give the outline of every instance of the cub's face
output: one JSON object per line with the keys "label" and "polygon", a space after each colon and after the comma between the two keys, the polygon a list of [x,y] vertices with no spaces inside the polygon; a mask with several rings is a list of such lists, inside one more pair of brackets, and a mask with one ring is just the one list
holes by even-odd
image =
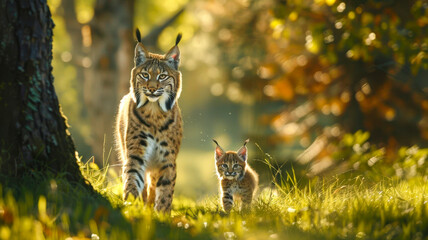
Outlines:
{"label": "cub's face", "polygon": [[232,152],[230,151],[226,153],[220,159],[216,161],[216,166],[218,174],[220,178],[225,178],[230,180],[237,179],[243,176],[246,164],[244,160],[240,158],[236,152]]}
{"label": "cub's face", "polygon": [[225,178],[229,180],[240,179],[244,176],[245,172],[247,157],[247,151],[246,144],[248,141],[247,139],[244,144],[237,152],[231,151],[226,152],[218,145],[217,141],[213,140],[217,144],[215,151],[216,168],[218,176],[221,179]]}
{"label": "cub's face", "polygon": [[180,53],[177,45],[172,48],[167,54],[163,55],[154,54],[147,51],[141,43],[137,43],[135,51],[135,66],[132,70],[131,81],[131,90],[133,97],[138,109],[150,102],[157,102],[162,110],[165,112],[169,110],[174,106],[175,102],[179,97],[181,92],[181,74],[178,69]]}

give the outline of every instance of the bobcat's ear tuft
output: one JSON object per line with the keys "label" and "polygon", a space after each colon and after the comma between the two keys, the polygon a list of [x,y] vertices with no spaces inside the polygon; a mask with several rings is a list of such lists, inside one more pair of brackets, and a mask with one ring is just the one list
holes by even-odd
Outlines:
{"label": "bobcat's ear tuft", "polygon": [[148,53],[146,49],[145,48],[142,43],[138,42],[135,48],[135,55],[134,60],[135,66],[138,66],[142,64],[146,61],[148,57]]}
{"label": "bobcat's ear tuft", "polygon": [[244,143],[244,144],[237,152],[238,156],[242,158],[245,162],[247,159],[247,149],[246,145],[249,141],[249,139],[247,139]]}
{"label": "bobcat's ear tuft", "polygon": [[177,46],[180,41],[181,41],[182,37],[182,33],[179,33],[177,36],[175,45]]}
{"label": "bobcat's ear tuft", "polygon": [[141,34],[138,28],[136,28],[136,34],[137,40],[140,44],[142,41]]}
{"label": "bobcat's ear tuft", "polygon": [[215,160],[217,161],[225,154],[224,150],[220,147],[217,141],[213,139],[214,143],[216,144],[215,155]]}

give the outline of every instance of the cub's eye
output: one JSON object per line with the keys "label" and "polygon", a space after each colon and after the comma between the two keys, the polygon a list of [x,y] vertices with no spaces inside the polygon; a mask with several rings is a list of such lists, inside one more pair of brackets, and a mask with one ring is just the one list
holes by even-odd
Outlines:
{"label": "cub's eye", "polygon": [[228,167],[228,165],[226,164],[222,164],[221,167],[227,169]]}
{"label": "cub's eye", "polygon": [[148,80],[149,76],[150,75],[146,72],[142,72],[144,73],[140,73],[139,76],[144,79],[147,80]]}
{"label": "cub's eye", "polygon": [[160,74],[158,77],[159,80],[162,81],[167,79],[168,75],[164,74]]}
{"label": "cub's eye", "polygon": [[238,169],[242,167],[238,164],[234,164],[233,167],[234,169]]}

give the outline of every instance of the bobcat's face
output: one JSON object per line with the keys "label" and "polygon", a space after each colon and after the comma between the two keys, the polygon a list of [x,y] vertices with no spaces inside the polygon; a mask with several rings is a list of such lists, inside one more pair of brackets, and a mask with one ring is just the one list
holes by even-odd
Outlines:
{"label": "bobcat's face", "polygon": [[240,179],[244,176],[247,158],[247,151],[246,144],[248,141],[247,139],[244,144],[238,151],[230,151],[226,152],[218,145],[217,141],[213,140],[217,144],[215,151],[216,168],[219,178],[225,178],[231,180],[236,179]]}
{"label": "bobcat's face", "polygon": [[179,95],[181,88],[181,76],[180,72],[170,68],[163,60],[157,59],[148,59],[145,63],[135,69],[134,78],[135,85],[134,86],[134,92],[138,108],[149,102],[158,102],[160,107],[166,112],[171,109]]}
{"label": "bobcat's face", "polygon": [[[171,109],[180,95],[181,91],[181,74],[178,69],[180,53],[177,45],[174,46],[167,54],[163,55],[154,54],[147,51],[142,44],[143,43],[138,42],[135,51],[135,66],[132,70],[131,81],[131,91],[133,95],[133,98],[139,108],[150,102],[158,102],[161,109],[165,112]],[[177,44],[182,35],[178,35],[176,44]]]}
{"label": "bobcat's face", "polygon": [[171,88],[175,85],[174,77],[162,68],[159,66],[155,69],[154,67],[150,68],[143,68],[140,72],[136,74],[136,83],[139,94],[144,94],[150,102],[154,102],[158,101],[161,96],[165,93],[171,93],[174,89]]}
{"label": "bobcat's face", "polygon": [[232,152],[230,151],[226,153],[225,153],[223,157],[216,162],[217,170],[218,173],[220,177],[225,178],[230,180],[237,179],[243,176],[245,170],[246,162],[242,159],[240,158],[236,152]]}

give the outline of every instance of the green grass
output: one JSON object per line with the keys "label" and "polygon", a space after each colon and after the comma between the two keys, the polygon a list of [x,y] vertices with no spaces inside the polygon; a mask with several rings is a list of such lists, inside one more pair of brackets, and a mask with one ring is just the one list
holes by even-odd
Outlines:
{"label": "green grass", "polygon": [[108,201],[82,189],[77,188],[59,176],[38,176],[41,183],[34,187],[34,177],[6,189],[0,190],[0,239],[92,239],[137,239],[329,239],[428,239],[428,185],[423,177],[405,181],[395,181],[386,179],[376,183],[358,177],[353,179],[343,180],[336,179],[312,181],[309,185],[300,187],[293,175],[282,178],[270,188],[262,189],[254,203],[251,212],[241,213],[236,207],[228,216],[222,212],[217,196],[208,196],[199,202],[182,196],[175,196],[171,215],[167,216],[154,212],[139,201],[124,203],[121,198],[121,184],[118,175],[107,166],[101,169],[92,163],[86,163],[80,168],[88,180]]}

